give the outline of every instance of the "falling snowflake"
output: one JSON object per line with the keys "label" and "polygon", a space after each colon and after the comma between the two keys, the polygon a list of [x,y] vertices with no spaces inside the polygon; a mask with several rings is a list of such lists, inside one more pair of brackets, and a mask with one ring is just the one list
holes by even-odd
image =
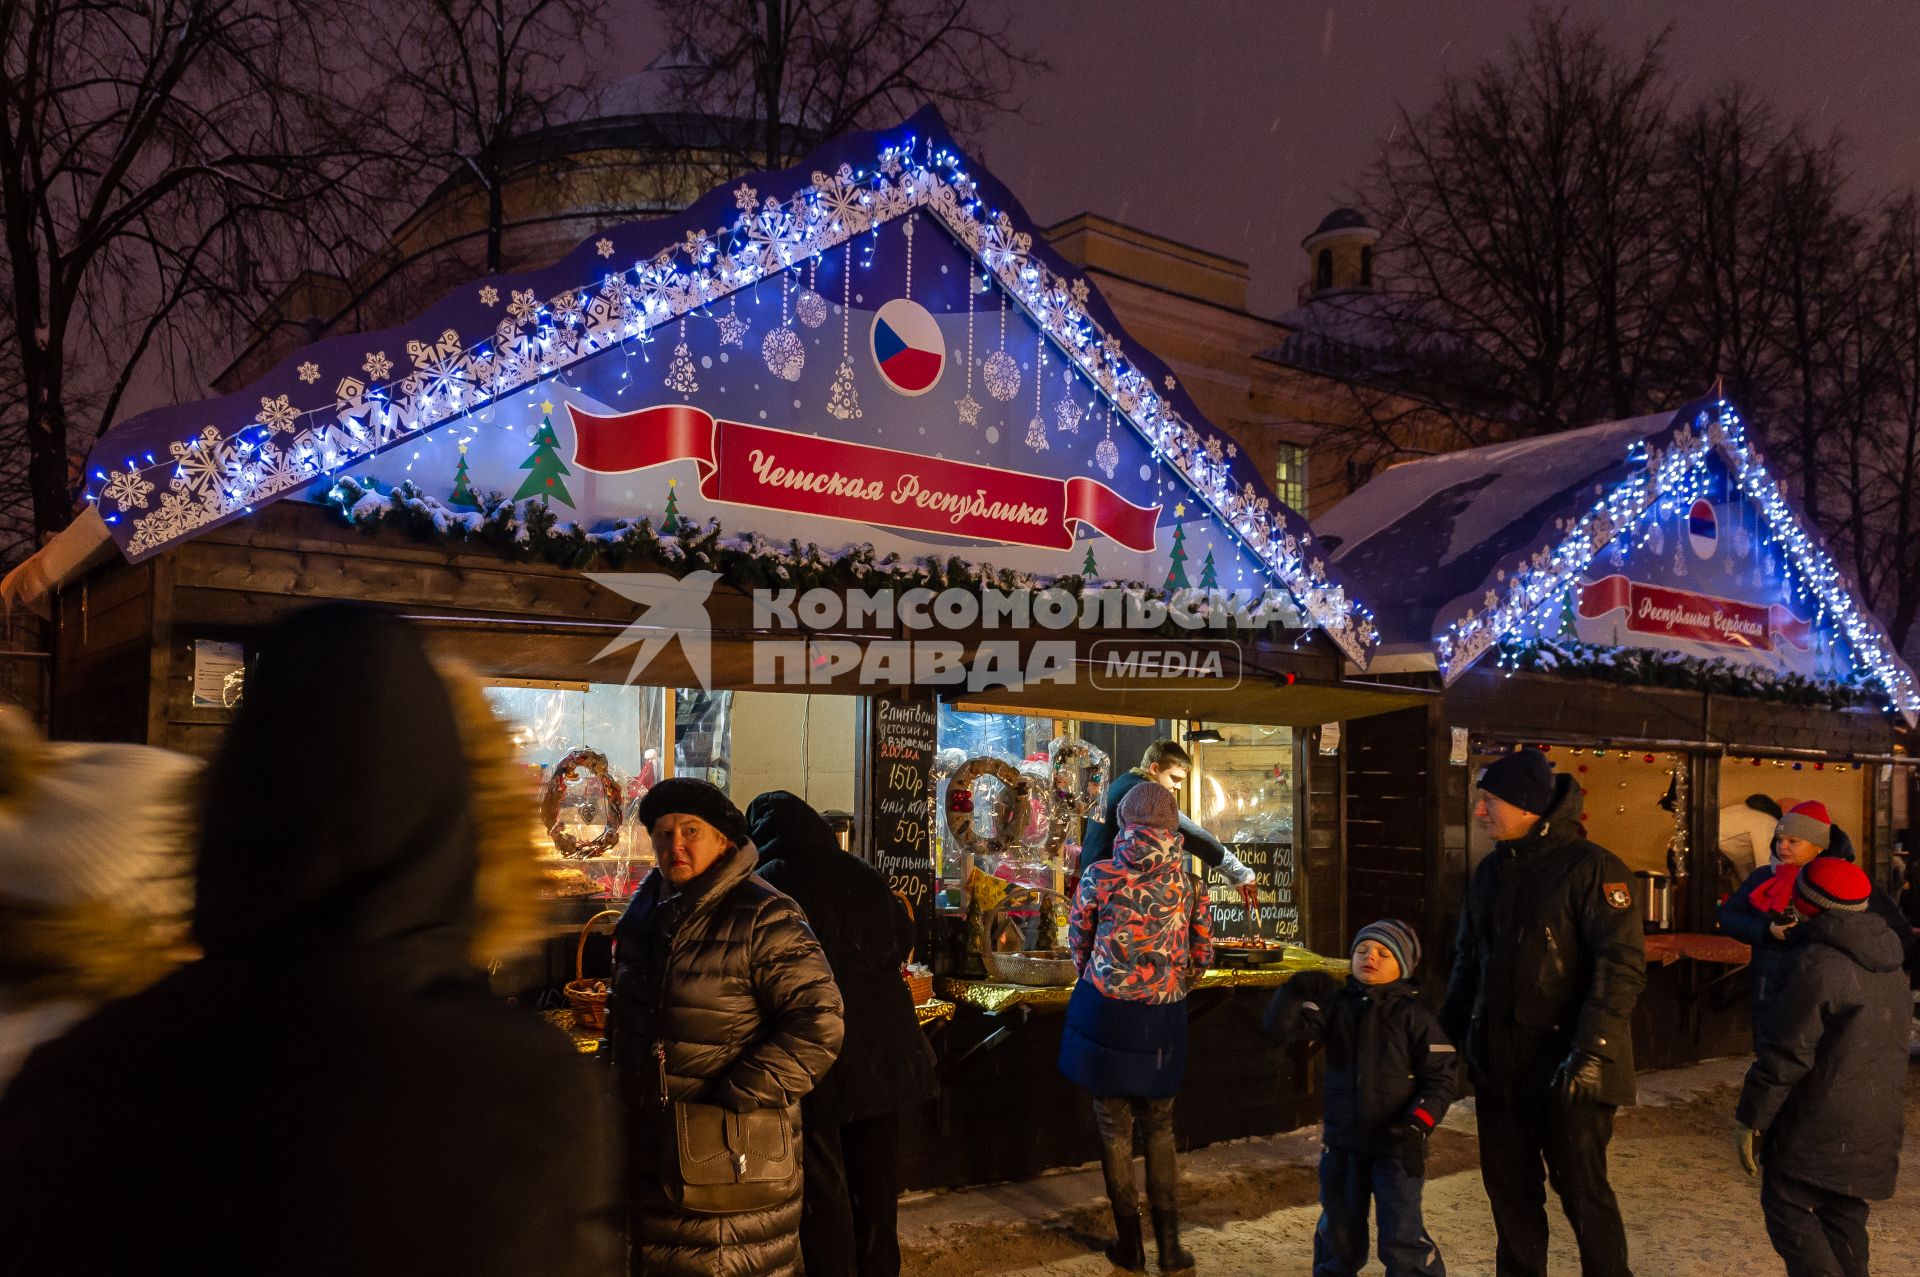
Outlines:
{"label": "falling snowflake", "polygon": [[699,386],[689,348],[683,339],[675,348],[664,382],[667,388],[683,395],[689,395],[698,391]]}
{"label": "falling snowflake", "polygon": [[478,294],[480,302],[484,305],[490,307],[497,305],[499,300],[499,293],[492,285],[480,287]]}
{"label": "falling snowflake", "polygon": [[983,366],[983,380],[990,395],[1001,401],[1010,400],[1020,392],[1021,372],[1015,359],[1004,351],[997,351],[987,356]]}
{"label": "falling snowflake", "polygon": [[784,380],[797,381],[801,375],[804,367],[805,353],[801,340],[791,328],[781,327],[769,332],[763,342],[762,350],[763,358],[770,372]]}
{"label": "falling snowflake", "polygon": [[368,374],[370,378],[377,381],[385,378],[392,372],[393,364],[383,351],[368,353],[362,367]]}
{"label": "falling snowflake", "polygon": [[811,288],[804,288],[798,295],[795,302],[795,313],[802,323],[811,328],[817,328],[829,318],[829,305],[823,297]]}
{"label": "falling snowflake", "polygon": [[1055,425],[1062,434],[1077,434],[1084,413],[1079,405],[1069,399],[1060,401],[1055,408]]}
{"label": "falling snowflake", "polygon": [[261,410],[256,416],[256,423],[267,426],[273,432],[291,431],[299,416],[299,411],[291,405],[287,395],[283,394],[275,398],[261,397]]}
{"label": "falling snowflake", "polygon": [[1110,480],[1114,477],[1119,461],[1119,455],[1117,447],[1110,438],[1105,438],[1095,447],[1094,458],[1096,464]]}
{"label": "falling snowflake", "polygon": [[863,415],[854,381],[854,368],[851,359],[847,357],[840,365],[831,388],[826,410],[831,415],[842,420],[859,418]]}
{"label": "falling snowflake", "polygon": [[614,251],[614,245],[609,238],[602,237],[596,243],[596,250],[602,258],[610,258]]}
{"label": "falling snowflake", "polygon": [[148,496],[154,491],[154,485],[143,478],[138,469],[126,472],[113,471],[101,495],[106,499],[114,501],[123,512],[131,508],[148,508]]}
{"label": "falling snowflake", "polygon": [[1029,421],[1024,443],[1030,448],[1036,451],[1048,451],[1050,446],[1045,421],[1037,415]]}
{"label": "falling snowflake", "polygon": [[303,382],[310,385],[316,382],[320,375],[319,367],[310,360],[299,365],[298,376]]}
{"label": "falling snowflake", "polygon": [[743,346],[745,337],[750,327],[747,321],[740,319],[736,313],[730,312],[715,319],[716,329],[723,344],[739,347]]}

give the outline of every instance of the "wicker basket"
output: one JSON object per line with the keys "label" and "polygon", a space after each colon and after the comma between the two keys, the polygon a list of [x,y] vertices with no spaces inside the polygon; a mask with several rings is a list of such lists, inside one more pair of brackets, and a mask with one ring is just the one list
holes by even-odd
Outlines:
{"label": "wicker basket", "polygon": [[595,925],[604,919],[621,917],[620,910],[603,910],[591,916],[582,927],[576,947],[576,978],[564,985],[564,992],[572,1009],[576,1026],[581,1029],[600,1030],[606,1027],[608,996],[608,982],[583,979],[584,947],[588,936]]}
{"label": "wicker basket", "polygon": [[1000,982],[1042,987],[1059,987],[1073,984],[1079,973],[1068,949],[1056,948],[1017,952],[998,952],[991,949],[992,939],[1006,913],[1013,908],[1047,907],[1047,897],[1053,898],[1063,927],[1069,909],[1065,897],[1051,889],[1016,887],[989,913],[982,935],[982,957],[989,979]]}
{"label": "wicker basket", "polygon": [[[905,964],[913,962],[914,950],[910,948],[902,967],[902,979],[906,983],[915,1006],[923,1005],[933,999],[933,978],[930,972],[923,975],[908,971]],[[914,911],[911,900],[904,891],[895,890],[893,894],[901,902],[910,920],[914,919]]]}

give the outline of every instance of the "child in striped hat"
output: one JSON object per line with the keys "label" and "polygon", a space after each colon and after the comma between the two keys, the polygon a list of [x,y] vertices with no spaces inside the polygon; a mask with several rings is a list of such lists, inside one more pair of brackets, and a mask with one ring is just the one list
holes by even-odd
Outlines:
{"label": "child in striped hat", "polygon": [[1459,1089],[1455,1050],[1434,1016],[1419,999],[1411,978],[1420,960],[1420,941],[1412,926],[1392,918],[1362,926],[1352,945],[1352,974],[1344,983],[1321,971],[1296,974],[1276,994],[1266,1014],[1266,1032],[1283,1041],[1325,1042],[1327,1050],[1320,1173],[1322,1214],[1314,1241],[1314,1273],[1319,1277],[1357,1274],[1367,1260],[1368,1200],[1378,1216],[1379,1252],[1387,1277],[1444,1277],[1439,1250],[1425,1229],[1421,1207],[1427,1139]]}

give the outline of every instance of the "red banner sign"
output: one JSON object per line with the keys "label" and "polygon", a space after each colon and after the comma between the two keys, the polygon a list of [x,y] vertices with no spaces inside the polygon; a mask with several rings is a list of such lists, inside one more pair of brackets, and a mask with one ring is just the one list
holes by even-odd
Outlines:
{"label": "red banner sign", "polygon": [[724,420],[688,406],[664,405],[609,417],[586,413],[567,405],[576,436],[573,462],[582,469],[603,474],[626,473],[680,460],[697,462],[701,493],[707,500],[1002,543],[1062,550],[1073,548],[1075,524],[1084,524],[1133,551],[1152,552],[1159,507],[1137,507],[1098,481],[1077,477],[1061,480]]}
{"label": "red banner sign", "polygon": [[[1598,619],[1624,610],[1628,632],[1758,651],[1773,651],[1776,631],[1795,641],[1804,651],[1808,627],[1783,607],[1752,604],[1635,582],[1623,575],[1613,575],[1581,587],[1577,609],[1582,619]],[[1774,614],[1783,614],[1799,631],[1778,626]]]}

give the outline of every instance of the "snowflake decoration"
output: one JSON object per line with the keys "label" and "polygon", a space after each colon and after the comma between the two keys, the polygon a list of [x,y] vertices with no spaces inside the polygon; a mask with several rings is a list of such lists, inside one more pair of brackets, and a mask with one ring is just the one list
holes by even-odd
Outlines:
{"label": "snowflake decoration", "polygon": [[1169,390],[1175,389],[1176,381],[1173,375],[1169,374],[1164,379],[1165,387]]}
{"label": "snowflake decoration", "polygon": [[170,485],[175,491],[192,496],[202,493],[209,484],[216,481],[221,471],[220,457],[222,437],[216,426],[207,425],[199,436],[184,443],[175,441],[169,447],[176,464],[175,473]]}
{"label": "snowflake decoration", "polygon": [[854,367],[850,358],[845,358],[840,365],[831,388],[826,410],[831,415],[841,420],[856,419],[863,415],[854,381]]}
{"label": "snowflake decoration", "polygon": [[795,313],[802,323],[811,328],[819,328],[829,317],[829,305],[823,296],[810,288],[803,288],[795,300]]}
{"label": "snowflake decoration", "polygon": [[596,250],[603,259],[612,257],[614,250],[614,245],[609,238],[601,237],[596,244]]}
{"label": "snowflake decoration", "polygon": [[310,385],[315,383],[319,379],[320,373],[318,365],[311,361],[306,361],[298,366],[298,375],[301,381]]}
{"label": "snowflake decoration", "polygon": [[273,432],[291,431],[298,419],[300,413],[290,403],[287,395],[282,394],[275,398],[261,397],[261,410],[256,416],[256,423],[267,426]]}
{"label": "snowflake decoration", "polygon": [[780,327],[769,332],[763,342],[762,350],[763,358],[770,372],[784,380],[797,381],[801,375],[804,367],[805,353],[801,339],[789,327]]}
{"label": "snowflake decoration", "polygon": [[499,294],[497,289],[489,284],[478,289],[478,298],[483,305],[490,307],[497,306],[499,299]]}
{"label": "snowflake decoration", "polygon": [[983,366],[983,381],[990,395],[1001,401],[1011,400],[1020,392],[1021,372],[1015,359],[1004,351],[997,351],[987,356]]}
{"label": "snowflake decoration", "polygon": [[392,371],[394,365],[384,351],[368,353],[363,364],[363,369],[371,379],[376,381],[386,378]]}
{"label": "snowflake decoration", "polygon": [[154,485],[143,478],[139,471],[135,469],[127,472],[113,471],[102,493],[103,498],[114,501],[122,512],[132,508],[148,508],[148,496],[154,491]]}
{"label": "snowflake decoration", "polygon": [[690,395],[698,391],[699,387],[689,347],[682,340],[674,350],[664,382],[667,388],[683,395]]}
{"label": "snowflake decoration", "polygon": [[723,344],[739,347],[744,346],[744,339],[750,327],[747,321],[743,320],[735,313],[730,312],[716,318],[715,322],[718,335]]}
{"label": "snowflake decoration", "polygon": [[868,193],[855,179],[850,166],[842,165],[833,176],[815,172],[813,179],[817,197],[816,206],[829,225],[838,227],[843,234],[850,235],[866,230],[872,221]]}
{"label": "snowflake decoration", "polygon": [[1083,279],[1076,279],[1071,286],[1071,292],[1075,305],[1084,312],[1090,296],[1090,289],[1088,283]]}
{"label": "snowflake decoration", "polygon": [[1064,399],[1057,404],[1054,413],[1056,426],[1062,434],[1077,434],[1083,415],[1081,407],[1070,399]]}
{"label": "snowflake decoration", "polygon": [[743,212],[752,212],[758,205],[759,201],[757,192],[752,186],[742,183],[735,191],[734,195],[736,208]]}
{"label": "snowflake decoration", "polygon": [[969,392],[962,398],[955,401],[960,423],[969,427],[977,427],[982,406]]}
{"label": "snowflake decoration", "polygon": [[513,319],[522,323],[528,322],[540,309],[532,289],[527,290],[512,290],[512,299],[508,307],[508,313]]}
{"label": "snowflake decoration", "polygon": [[554,300],[554,316],[557,323],[563,326],[573,326],[581,323],[584,319],[586,300],[582,294],[574,291],[567,291]]}
{"label": "snowflake decoration", "polygon": [[1045,421],[1037,414],[1029,421],[1024,442],[1030,448],[1037,452],[1048,451],[1050,446]]}
{"label": "snowflake decoration", "polygon": [[1224,447],[1222,442],[1218,437],[1210,436],[1205,443],[1204,450],[1209,461],[1217,465],[1222,461],[1224,453]]}
{"label": "snowflake decoration", "polygon": [[1109,480],[1113,479],[1119,463],[1119,455],[1117,447],[1110,438],[1103,438],[1094,450],[1094,459],[1096,464],[1105,474]]}

